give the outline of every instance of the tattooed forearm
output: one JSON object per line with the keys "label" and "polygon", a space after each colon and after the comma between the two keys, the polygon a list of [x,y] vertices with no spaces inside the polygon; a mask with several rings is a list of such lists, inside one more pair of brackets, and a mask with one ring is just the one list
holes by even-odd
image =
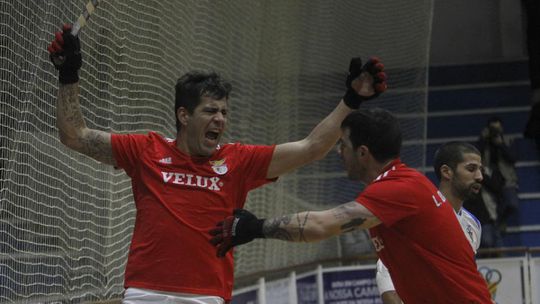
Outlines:
{"label": "tattooed forearm", "polygon": [[110,140],[109,138],[110,134],[100,131],[94,130],[90,130],[87,136],[82,139],[82,143],[85,154],[95,159],[107,164],[113,164],[114,162],[112,153]]}
{"label": "tattooed forearm", "polygon": [[328,210],[320,211],[309,211],[265,220],[263,224],[263,233],[265,237],[295,242],[313,242],[322,240],[347,232],[361,228],[370,228],[381,223],[369,210],[357,202],[353,201]]}
{"label": "tattooed forearm", "polygon": [[79,88],[78,84],[72,84],[68,85],[61,85],[58,92],[57,111],[57,125],[62,135],[73,138],[80,129],[86,127],[86,125],[81,110],[79,102]]}
{"label": "tattooed forearm", "polygon": [[292,235],[284,228],[280,227],[282,225],[287,226],[291,221],[290,215],[286,215],[279,218],[275,218],[266,220],[263,225],[263,234],[268,238],[272,238],[289,241],[293,241]]}
{"label": "tattooed forearm", "polygon": [[305,233],[306,226],[309,224],[309,220],[310,212],[304,212],[296,214],[292,215],[287,215],[277,218],[270,219],[266,220],[263,226],[263,233],[267,238],[271,238],[289,241],[298,242],[308,242]]}
{"label": "tattooed forearm", "polygon": [[357,204],[356,202],[351,202],[339,206],[333,209],[332,210],[333,216],[337,219],[346,219],[350,218]]}
{"label": "tattooed forearm", "polygon": [[298,213],[297,216],[298,228],[299,238],[298,240],[302,242],[308,242],[308,241],[304,234],[305,228],[307,224],[310,212],[308,211],[309,212],[305,212],[305,214]]}
{"label": "tattooed forearm", "polygon": [[344,204],[332,209],[332,215],[334,219],[341,223],[339,227],[341,233],[352,231],[359,228],[368,228],[371,222],[367,213],[369,211],[354,201]]}
{"label": "tattooed forearm", "polygon": [[112,152],[111,139],[111,134],[106,132],[90,129],[86,126],[79,102],[79,96],[80,90],[78,84],[70,84],[66,85],[61,85],[58,92],[57,111],[57,125],[62,143],[68,147],[74,150],[91,157],[106,164],[114,165],[115,163]]}
{"label": "tattooed forearm", "polygon": [[349,232],[354,230],[363,224],[366,220],[367,219],[361,218],[357,218],[353,219],[347,223],[341,226],[341,230],[344,232]]}

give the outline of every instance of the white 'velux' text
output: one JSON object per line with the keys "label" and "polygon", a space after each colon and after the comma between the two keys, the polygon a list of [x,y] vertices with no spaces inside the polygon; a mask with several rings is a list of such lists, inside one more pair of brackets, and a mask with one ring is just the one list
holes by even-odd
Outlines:
{"label": "white 'velux' text", "polygon": [[175,172],[162,172],[163,181],[166,183],[172,183],[174,184],[190,186],[203,188],[215,191],[220,191],[220,182],[219,184],[220,178],[218,177],[207,177],[190,174],[181,173]]}

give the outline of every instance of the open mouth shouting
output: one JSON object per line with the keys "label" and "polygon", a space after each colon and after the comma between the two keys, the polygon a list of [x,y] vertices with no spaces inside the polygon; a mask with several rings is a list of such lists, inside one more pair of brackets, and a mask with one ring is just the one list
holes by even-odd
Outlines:
{"label": "open mouth shouting", "polygon": [[204,141],[205,139],[205,145],[208,147],[212,147],[212,148],[218,145],[220,137],[221,137],[221,131],[217,130],[206,131]]}

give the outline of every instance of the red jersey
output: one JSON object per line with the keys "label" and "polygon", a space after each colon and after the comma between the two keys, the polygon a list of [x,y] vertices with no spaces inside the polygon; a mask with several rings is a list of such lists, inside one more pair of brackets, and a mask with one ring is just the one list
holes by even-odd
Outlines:
{"label": "red jersey", "polygon": [[399,160],[395,160],[384,170],[387,170],[366,187],[356,200],[372,212],[382,223],[370,229],[371,239],[380,258],[389,270],[397,292],[404,303],[492,303],[485,281],[478,273],[473,250],[463,232],[452,207],[432,183],[421,173],[402,164]]}
{"label": "red jersey", "polygon": [[233,209],[243,207],[248,191],[271,181],[266,178],[267,171],[275,146],[259,146],[236,144],[227,144],[219,147],[210,158],[194,157],[184,153],[176,147],[176,140],[162,138],[154,132],[147,135],[112,135],[113,154],[118,166],[123,169],[132,180],[132,189],[137,211],[135,224],[125,274],[125,287],[134,287],[173,292],[179,292],[222,297],[226,300],[230,299],[233,286],[233,256],[231,252],[224,258],[217,258],[215,249],[209,242],[210,237],[208,232],[219,221],[232,214]]}

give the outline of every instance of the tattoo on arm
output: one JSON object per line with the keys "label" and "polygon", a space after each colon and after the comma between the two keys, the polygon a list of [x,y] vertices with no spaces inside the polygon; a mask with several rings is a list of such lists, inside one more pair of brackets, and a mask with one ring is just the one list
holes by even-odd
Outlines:
{"label": "tattoo on arm", "polygon": [[286,226],[292,221],[290,215],[286,215],[279,218],[275,218],[266,220],[263,225],[263,234],[268,238],[272,238],[289,241],[293,241],[292,235],[285,229],[280,227],[282,223]]}
{"label": "tattoo on arm", "polygon": [[109,133],[101,131],[89,129],[86,126],[79,102],[79,96],[80,90],[78,84],[71,84],[67,85],[61,85],[58,92],[57,113],[57,125],[61,137],[66,145],[70,148],[104,163],[114,165],[115,161],[113,157]]}
{"label": "tattoo on arm", "polygon": [[351,202],[331,209],[331,213],[322,212],[313,214],[309,211],[299,213],[291,215],[287,215],[276,218],[268,219],[263,223],[263,233],[265,237],[288,241],[301,242],[308,242],[326,238],[330,236],[355,230],[361,227],[370,219],[368,214],[355,202]]}
{"label": "tattoo on arm", "polygon": [[354,230],[361,225],[367,220],[363,218],[356,218],[354,219],[353,219],[347,223],[341,226],[341,230],[344,232],[349,232]]}
{"label": "tattoo on arm", "polygon": [[302,242],[308,242],[304,234],[305,227],[307,223],[310,212],[308,211],[303,215],[303,219],[301,218],[301,214],[299,213],[297,214],[298,230],[299,234],[298,236],[298,240]]}
{"label": "tattoo on arm", "polygon": [[61,85],[58,92],[57,115],[57,125],[62,132],[73,137],[72,133],[81,128],[87,127],[86,126],[81,110],[79,102],[79,86],[74,84],[72,85]]}
{"label": "tattoo on arm", "polygon": [[350,202],[337,207],[333,209],[333,214],[335,218],[339,220],[344,220],[349,219],[351,220],[344,224],[340,227],[343,232],[349,232],[354,230],[363,224],[367,220],[364,218],[358,217],[350,219],[353,215],[353,210],[358,206],[356,202]]}
{"label": "tattoo on arm", "polygon": [[300,213],[293,215],[287,215],[277,218],[272,219],[268,219],[263,225],[263,234],[268,238],[272,238],[289,241],[294,241],[307,242],[304,232],[309,218],[309,211],[304,213]]}
{"label": "tattoo on arm", "polygon": [[337,207],[332,210],[333,214],[336,219],[346,219],[351,217],[351,213],[353,212],[353,208],[357,206],[357,202],[350,202],[345,204],[344,204]]}
{"label": "tattoo on arm", "polygon": [[105,132],[95,130],[91,130],[88,135],[82,140],[82,144],[84,148],[85,154],[97,160],[107,164],[114,164],[115,162],[113,158],[111,145],[110,141],[107,137],[109,134]]}

